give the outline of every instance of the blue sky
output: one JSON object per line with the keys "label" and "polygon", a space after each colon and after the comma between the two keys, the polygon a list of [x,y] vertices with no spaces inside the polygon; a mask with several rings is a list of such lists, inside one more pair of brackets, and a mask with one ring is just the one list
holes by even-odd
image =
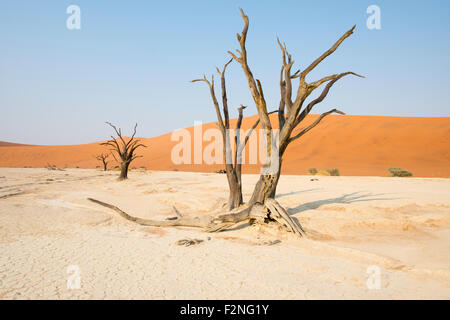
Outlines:
{"label": "blue sky", "polygon": [[[243,24],[238,10],[241,6],[251,19],[247,45],[250,65],[255,76],[262,81],[269,106],[277,106],[279,98],[278,78],[281,58],[276,36],[286,43],[298,68],[304,68],[323,52],[353,25],[357,24],[357,30],[337,51],[310,74],[309,81],[337,72],[352,71],[365,75],[366,79],[348,77],[337,83],[323,103],[312,111],[318,114],[336,106],[350,115],[450,116],[450,1],[378,1],[374,0],[312,1],[204,1],[99,1],[75,0],[42,1],[2,0],[0,4],[0,108],[0,140],[36,144],[71,144],[86,143],[107,138],[111,132],[103,121],[111,121],[128,132],[137,120],[139,136],[150,137],[193,125],[194,120],[215,121],[215,115],[207,89],[202,83],[189,83],[191,79],[215,72],[215,65],[222,66],[228,59],[227,50],[237,49],[236,33],[241,31]],[[256,113],[240,66],[234,62],[227,73],[229,106],[248,105],[247,115]],[[67,7],[73,3],[81,8],[81,30],[66,29]],[[367,7],[374,4],[381,8],[381,30],[370,30],[366,27]]]}

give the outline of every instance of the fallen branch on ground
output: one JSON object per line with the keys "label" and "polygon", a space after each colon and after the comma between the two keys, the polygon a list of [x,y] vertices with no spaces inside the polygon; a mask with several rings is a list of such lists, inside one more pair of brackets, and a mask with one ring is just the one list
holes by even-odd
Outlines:
{"label": "fallen branch on ground", "polygon": [[248,221],[252,224],[261,224],[275,221],[286,228],[288,231],[292,232],[300,237],[307,236],[304,230],[299,224],[295,222],[278,202],[273,199],[267,199],[265,205],[257,204],[229,213],[216,216],[204,216],[191,218],[182,216],[177,210],[177,217],[171,217],[165,220],[156,220],[140,218],[130,215],[116,206],[92,198],[88,198],[90,201],[116,211],[119,215],[127,220],[138,224],[147,226],[164,227],[176,226],[195,227],[200,228],[207,232],[216,232],[228,229],[241,222]]}

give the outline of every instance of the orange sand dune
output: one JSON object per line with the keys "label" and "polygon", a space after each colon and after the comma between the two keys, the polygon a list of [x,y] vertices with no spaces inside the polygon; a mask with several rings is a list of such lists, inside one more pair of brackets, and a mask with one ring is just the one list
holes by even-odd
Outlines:
{"label": "orange sand dune", "polygon": [[[399,167],[409,170],[417,177],[450,177],[450,117],[434,118],[331,115],[324,119],[317,127],[289,146],[283,161],[283,174],[307,174],[309,168],[315,167],[319,169],[338,168],[341,175],[374,176],[388,176],[387,167]],[[94,157],[106,149],[97,143],[66,146],[27,146],[0,142],[0,167],[43,167],[49,164],[64,167],[95,168],[101,164]],[[189,164],[175,165],[171,159],[171,150],[179,141],[171,141],[171,133],[152,138],[142,138],[141,141],[149,147],[137,153],[144,156],[134,161],[131,167],[144,167],[154,170],[170,170],[210,172],[223,168],[223,165]],[[259,165],[245,165],[244,173],[259,173]],[[256,116],[244,119],[243,128],[248,128],[254,123]],[[203,132],[216,126],[214,122],[203,125]],[[310,115],[306,122],[310,122],[317,118],[317,115]],[[203,149],[211,142],[203,141]],[[188,130],[192,135],[195,130],[191,126]],[[275,114],[272,122],[277,123]],[[248,159],[248,147],[246,151]]]}
{"label": "orange sand dune", "polygon": [[25,144],[21,144],[8,142],[0,141],[0,147],[7,146],[28,146]]}

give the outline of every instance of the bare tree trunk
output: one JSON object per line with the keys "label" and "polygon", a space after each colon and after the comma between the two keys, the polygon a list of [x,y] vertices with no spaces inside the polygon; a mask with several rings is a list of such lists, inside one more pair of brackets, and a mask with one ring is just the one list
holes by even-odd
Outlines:
{"label": "bare tree trunk", "polygon": [[228,164],[226,166],[226,171],[229,187],[229,198],[227,206],[227,209],[230,211],[238,207],[243,204],[242,189],[241,182],[232,165]]}
{"label": "bare tree trunk", "polygon": [[104,159],[103,161],[103,167],[104,171],[107,171],[107,163]]}
{"label": "bare tree trunk", "polygon": [[252,196],[249,202],[249,205],[253,205],[258,203],[263,205],[268,198],[275,199],[276,189],[278,184],[281,171],[281,157],[280,157],[278,170],[276,174],[271,175],[267,175],[261,174],[259,179],[257,183],[254,188]]}
{"label": "bare tree trunk", "polygon": [[127,162],[122,162],[120,165],[121,169],[120,176],[119,175],[119,180],[123,180],[128,178],[127,173],[128,175],[129,164],[131,163]]}

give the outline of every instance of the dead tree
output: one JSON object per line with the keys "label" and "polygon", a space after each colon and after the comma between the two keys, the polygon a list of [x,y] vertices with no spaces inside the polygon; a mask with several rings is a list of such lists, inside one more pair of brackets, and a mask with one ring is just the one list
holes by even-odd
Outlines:
{"label": "dead tree", "polygon": [[220,130],[222,136],[223,156],[229,189],[229,198],[227,206],[228,210],[236,208],[243,204],[242,189],[242,152],[252,132],[259,122],[259,121],[248,131],[246,136],[241,143],[240,134],[243,116],[243,111],[246,107],[242,105],[238,108],[238,119],[236,125],[236,129],[234,133],[234,158],[231,143],[232,139],[230,129],[229,111],[228,106],[225,76],[225,72],[228,66],[234,59],[230,59],[224,66],[221,72],[217,67],[217,72],[220,76],[221,81],[222,101],[222,113],[220,108],[219,103],[216,97],[214,85],[214,74],[209,81],[204,75],[201,79],[192,80],[191,82],[205,82],[208,86],[218,120],[217,124]]}
{"label": "dead tree", "polygon": [[[254,77],[247,60],[246,42],[249,20],[245,13],[240,9],[244,24],[243,31],[237,37],[240,47],[236,54],[229,52],[232,58],[240,64],[247,80],[250,91],[258,112],[258,117],[265,134],[266,151],[269,161],[263,166],[259,180],[256,185],[251,199],[244,209],[240,208],[229,213],[216,216],[207,216],[195,218],[187,218],[179,214],[164,221],[160,221],[138,218],[130,215],[113,205],[89,198],[89,200],[114,210],[126,219],[143,225],[158,226],[185,226],[198,227],[210,232],[223,230],[243,221],[250,221],[250,223],[261,223],[274,222],[279,223],[298,236],[305,236],[304,228],[297,224],[274,198],[280,174],[283,156],[289,143],[301,137],[320,123],[323,118],[332,113],[344,114],[340,110],[333,109],[320,115],[314,122],[294,132],[297,127],[311,111],[313,107],[324,100],[332,86],[341,78],[348,75],[360,76],[352,72],[347,72],[331,75],[310,83],[306,83],[306,76],[319,64],[336,50],[344,40],[353,33],[355,26],[348,31],[329,49],[302,71],[291,73],[294,62],[285,45],[278,41],[282,54],[282,65],[280,75],[280,89],[281,97],[279,107],[277,111],[280,131],[277,148],[273,148],[274,134],[268,112],[261,82]],[[312,92],[323,84],[327,84],[320,95],[303,107],[306,100]],[[292,80],[299,78],[299,82],[295,99],[292,98],[293,91]],[[273,158],[279,159],[275,172],[266,169],[273,169]]]}
{"label": "dead tree", "polygon": [[[135,154],[136,149],[140,147],[147,147],[139,142],[141,141],[135,138],[137,123],[134,127],[133,135],[129,138],[122,137],[121,129],[115,126],[109,122],[105,122],[112,127],[117,135],[117,137],[111,136],[112,139],[100,144],[102,145],[111,147],[112,155],[116,161],[120,164],[121,171],[120,173],[119,180],[123,180],[128,178],[128,171],[130,163],[137,158],[142,157]],[[114,151],[118,155],[117,159],[114,153]]]}
{"label": "dead tree", "polygon": [[102,162],[103,166],[103,170],[106,171],[107,171],[107,166],[109,162],[108,160],[107,162],[108,156],[109,158],[110,153],[101,153],[100,155],[96,156],[96,158],[97,160]]}
{"label": "dead tree", "polygon": [[[246,44],[249,20],[241,8],[241,15],[244,21],[244,26],[242,32],[236,36],[240,46],[236,53],[228,51],[231,57],[240,64],[247,80],[249,89],[257,109],[259,119],[264,130],[267,154],[269,159],[277,158],[277,168],[273,169],[274,164],[270,161],[264,166],[271,167],[270,172],[263,167],[261,174],[250,201],[250,206],[257,203],[264,204],[268,198],[274,198],[281,170],[282,158],[289,144],[302,136],[316,126],[323,118],[332,113],[345,114],[341,111],[333,109],[320,115],[316,121],[294,133],[295,130],[311,111],[313,107],[324,100],[333,85],[340,79],[348,75],[361,76],[353,72],[347,72],[331,75],[310,83],[306,82],[307,75],[326,58],[334,52],[346,38],[352,34],[356,26],[354,26],[340,37],[331,47],[302,71],[291,72],[294,62],[285,45],[278,40],[282,55],[282,63],[280,75],[280,102],[278,111],[279,133],[277,149],[272,146],[275,140],[261,82],[255,78],[248,64]],[[303,107],[306,100],[312,92],[323,84],[327,84],[320,95]],[[292,80],[299,79],[295,99],[293,99],[293,87]],[[277,154],[272,154],[273,148]]]}

